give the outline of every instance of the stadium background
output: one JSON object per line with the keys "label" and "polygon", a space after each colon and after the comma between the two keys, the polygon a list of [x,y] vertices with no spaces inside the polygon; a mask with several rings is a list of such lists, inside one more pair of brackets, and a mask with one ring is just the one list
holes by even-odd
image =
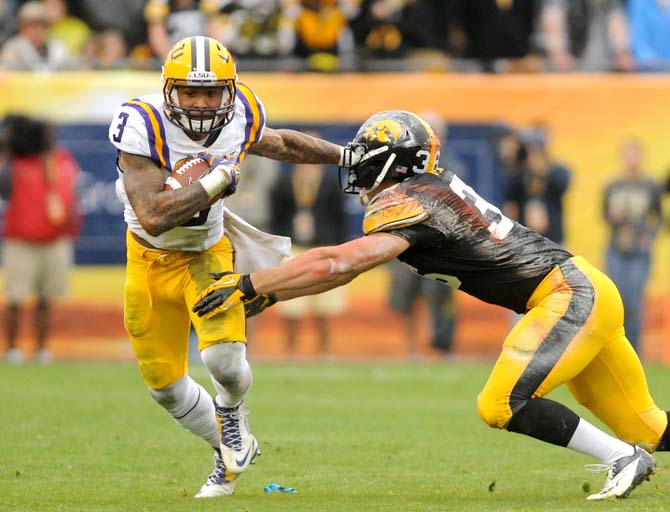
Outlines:
{"label": "stadium background", "polygon": [[[449,145],[469,166],[469,182],[485,197],[500,204],[501,178],[493,168],[490,140],[501,122],[521,126],[544,120],[552,135],[551,152],[570,166],[574,174],[565,209],[568,249],[583,255],[600,267],[607,235],[601,212],[603,186],[617,173],[619,144],[628,134],[638,136],[645,144],[647,168],[661,180],[670,164],[665,131],[665,112],[670,111],[670,78],[663,76],[606,75],[569,75],[515,76],[419,74],[329,75],[318,74],[242,73],[240,78],[264,100],[270,127],[318,127],[325,137],[341,144],[350,139],[359,123],[373,113],[382,109],[436,110],[450,122]],[[0,72],[0,114],[23,112],[46,116],[58,124],[58,140],[74,152],[85,174],[81,203],[85,217],[82,235],[77,242],[77,263],[69,299],[57,311],[52,347],[57,358],[133,359],[123,328],[122,311],[123,264],[125,251],[123,214],[114,194],[115,167],[114,150],[107,140],[107,125],[116,106],[130,97],[161,91],[159,72],[140,72],[29,74]],[[388,275],[383,268],[356,279],[349,287],[349,309],[336,320],[333,336],[333,355],[346,358],[405,357],[400,320],[386,306]],[[652,274],[647,292],[647,306],[643,346],[646,360],[670,363],[670,252],[667,225],[655,245]],[[465,356],[494,356],[510,324],[507,312],[459,294],[455,353]],[[258,319],[251,350],[254,358],[281,358],[281,326],[272,309]],[[309,359],[316,354],[316,341],[307,327],[298,344],[302,356]],[[359,234],[360,208],[353,197],[350,206],[350,237]],[[430,357],[427,332],[418,332],[425,356]],[[30,333],[25,333],[21,343],[30,351]]]}

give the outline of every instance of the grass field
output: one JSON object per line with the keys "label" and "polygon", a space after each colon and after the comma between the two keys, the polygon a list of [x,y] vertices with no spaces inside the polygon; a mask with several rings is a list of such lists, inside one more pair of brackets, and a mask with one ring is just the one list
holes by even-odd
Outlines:
{"label": "grass field", "polygon": [[[248,400],[251,425],[264,453],[239,482],[234,497],[212,500],[192,499],[211,469],[211,451],[204,443],[181,429],[148,397],[134,365],[61,363],[50,366],[0,367],[0,511],[30,511],[382,511],[619,510],[648,511],[670,510],[670,455],[658,454],[659,468],[655,477],[625,500],[603,503],[586,503],[584,488],[599,489],[605,475],[586,472],[581,465],[592,461],[583,456],[513,434],[491,430],[476,417],[475,398],[491,364],[256,364],[254,386]],[[660,404],[670,405],[670,369],[649,366],[650,386]],[[299,494],[265,494],[262,489],[271,482],[296,488]],[[192,376],[210,388],[203,367],[193,367]],[[558,390],[553,396],[574,406],[566,390]]]}

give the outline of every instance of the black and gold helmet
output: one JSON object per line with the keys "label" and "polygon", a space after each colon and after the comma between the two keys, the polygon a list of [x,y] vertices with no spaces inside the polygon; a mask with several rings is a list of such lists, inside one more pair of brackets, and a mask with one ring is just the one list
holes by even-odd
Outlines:
{"label": "black and gold helmet", "polygon": [[360,128],[351,144],[352,147],[361,146],[364,150],[361,160],[354,166],[348,170],[347,183],[342,187],[345,193],[359,193],[363,199],[374,190],[385,180],[390,180],[400,182],[415,175],[436,171],[439,158],[440,143],[430,125],[419,116],[411,112],[398,110],[378,112],[366,120]]}

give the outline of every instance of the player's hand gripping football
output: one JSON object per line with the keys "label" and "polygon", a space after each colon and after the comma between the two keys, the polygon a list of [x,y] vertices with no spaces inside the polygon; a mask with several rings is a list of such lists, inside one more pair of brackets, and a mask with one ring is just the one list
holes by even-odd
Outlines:
{"label": "player's hand gripping football", "polygon": [[208,152],[200,152],[197,156],[205,160],[209,163],[211,169],[210,174],[215,173],[219,173],[222,175],[224,184],[221,197],[226,197],[234,193],[238,184],[240,175],[240,169],[237,160],[226,156],[221,157],[211,154]]}
{"label": "player's hand gripping football", "polygon": [[219,314],[239,305],[244,304],[245,312],[247,318],[257,315],[272,305],[277,301],[275,294],[256,294],[248,274],[238,274],[228,271],[227,272],[215,273],[210,274],[216,281],[201,293],[193,310],[198,316],[210,319]]}

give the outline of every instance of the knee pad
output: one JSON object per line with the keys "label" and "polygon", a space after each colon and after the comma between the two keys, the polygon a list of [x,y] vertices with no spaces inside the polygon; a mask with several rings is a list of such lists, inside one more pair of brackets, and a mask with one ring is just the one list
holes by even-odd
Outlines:
{"label": "knee pad", "polygon": [[149,393],[155,401],[172,414],[178,416],[181,409],[187,410],[193,406],[194,399],[197,398],[198,389],[197,384],[187,376],[185,376],[174,383],[159,389],[149,388]]}
{"label": "knee pad", "polygon": [[246,344],[239,342],[226,342],[211,346],[204,349],[201,353],[201,357],[210,374],[214,380],[222,385],[235,384],[245,376],[248,371],[248,364],[246,358]]}
{"label": "knee pad", "polygon": [[502,429],[506,426],[510,419],[512,414],[509,405],[501,402],[494,397],[484,393],[480,393],[477,400],[477,411],[480,418],[489,426],[493,428]]}

